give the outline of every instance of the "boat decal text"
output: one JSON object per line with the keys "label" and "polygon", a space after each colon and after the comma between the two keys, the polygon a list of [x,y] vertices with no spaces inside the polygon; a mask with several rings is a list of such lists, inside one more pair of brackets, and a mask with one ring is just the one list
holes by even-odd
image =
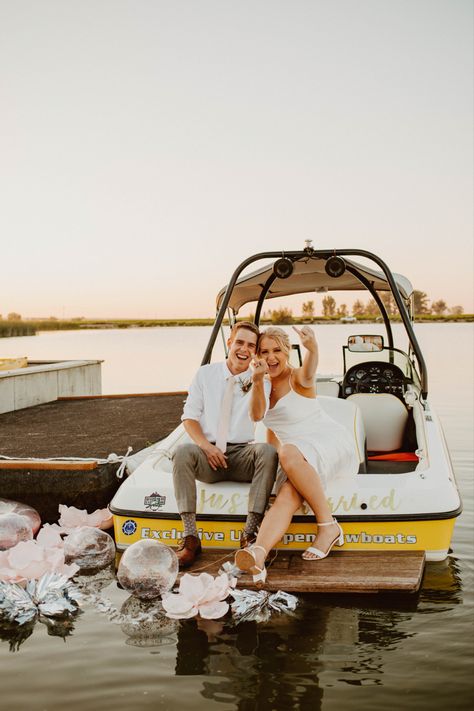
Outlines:
{"label": "boat decal text", "polygon": [[[365,532],[355,534],[344,534],[344,541],[348,544],[354,543],[371,544],[413,544],[417,543],[417,535],[406,535],[401,533],[393,534],[369,534]],[[315,534],[291,533],[286,533],[283,538],[283,543],[286,545],[290,543],[310,543],[315,539]]]}
{"label": "boat decal text", "polygon": [[367,496],[366,500],[361,498],[359,493],[354,493],[351,497],[341,496],[337,499],[333,499],[332,497],[328,497],[328,503],[333,513],[337,513],[360,510],[375,511],[381,510],[392,511],[398,510],[400,506],[400,502],[395,499],[395,489],[391,489],[389,493],[383,496],[375,495],[371,495]]}
{"label": "boat decal text", "polygon": [[[333,514],[353,512],[358,512],[362,510],[369,512],[381,511],[392,512],[399,510],[401,501],[397,499],[395,488],[382,495],[376,494],[369,494],[365,495],[358,492],[337,497],[328,497],[327,501]],[[231,515],[246,512],[248,504],[248,496],[235,493],[229,496],[219,493],[209,493],[203,486],[199,493],[197,512],[202,513],[214,511]],[[309,507],[304,503],[298,513],[311,514]]]}

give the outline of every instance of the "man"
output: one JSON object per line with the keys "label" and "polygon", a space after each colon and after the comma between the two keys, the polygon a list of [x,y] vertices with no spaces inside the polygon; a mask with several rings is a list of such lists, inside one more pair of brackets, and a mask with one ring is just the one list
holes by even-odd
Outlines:
{"label": "man", "polygon": [[[253,540],[266,508],[276,474],[278,459],[276,451],[271,445],[264,443],[252,443],[254,436],[254,425],[249,416],[249,391],[251,383],[250,363],[256,352],[259,333],[257,326],[250,322],[238,322],[232,329],[228,344],[227,361],[200,366],[191,384],[181,419],[188,434],[194,442],[177,447],[173,460],[174,486],[178,507],[184,526],[183,540],[177,553],[181,569],[190,566],[201,552],[201,545],[196,526],[196,479],[203,482],[210,483],[226,480],[252,482],[250,487],[248,513],[240,543],[243,548]],[[266,388],[267,405],[271,386],[269,382]]]}

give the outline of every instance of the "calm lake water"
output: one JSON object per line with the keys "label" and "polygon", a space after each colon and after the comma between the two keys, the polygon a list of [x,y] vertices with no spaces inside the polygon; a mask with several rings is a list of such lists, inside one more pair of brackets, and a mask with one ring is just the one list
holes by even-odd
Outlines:
{"label": "calm lake water", "polygon": [[[0,627],[0,696],[4,707],[31,710],[90,709],[97,711],[136,709],[289,710],[393,709],[470,709],[474,700],[473,668],[474,650],[473,574],[474,570],[473,401],[473,330],[470,324],[419,324],[417,334],[428,365],[431,400],[443,422],[465,508],[455,527],[452,552],[446,562],[428,564],[419,595],[351,596],[302,596],[295,617],[276,616],[265,624],[245,623],[236,626],[230,621],[165,621],[140,633],[130,624],[116,624],[90,604],[69,629],[37,623],[33,628]],[[210,328],[166,328],[48,333],[33,337],[0,340],[0,356],[26,355],[31,359],[103,359],[103,393],[185,390],[201,358]],[[321,348],[320,372],[333,373],[341,370],[341,345],[350,333],[382,332],[379,326],[316,326]],[[106,579],[101,593],[119,610],[129,596]]]}

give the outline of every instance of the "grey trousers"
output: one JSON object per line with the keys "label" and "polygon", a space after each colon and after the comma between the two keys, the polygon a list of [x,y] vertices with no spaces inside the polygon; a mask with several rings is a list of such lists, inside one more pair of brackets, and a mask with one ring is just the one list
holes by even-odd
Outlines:
{"label": "grey trousers", "polygon": [[276,449],[271,445],[265,443],[243,444],[228,444],[226,453],[228,469],[220,468],[215,471],[211,468],[203,451],[196,444],[188,443],[177,447],[173,459],[173,473],[174,487],[179,513],[196,513],[196,480],[208,483],[213,483],[224,481],[251,482],[249,497],[248,511],[263,514],[266,508],[276,475],[278,460]]}

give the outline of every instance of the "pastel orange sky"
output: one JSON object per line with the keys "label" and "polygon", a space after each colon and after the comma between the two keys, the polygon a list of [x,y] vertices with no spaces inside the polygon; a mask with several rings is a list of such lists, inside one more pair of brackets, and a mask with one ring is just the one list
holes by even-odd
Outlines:
{"label": "pastel orange sky", "polygon": [[16,311],[25,316],[159,318],[213,316],[215,296],[241,260],[259,251],[301,249],[309,238],[316,248],[358,248],[373,251],[430,297],[473,311],[473,9],[471,0],[241,0],[234,2],[219,0],[102,0],[98,2],[51,0],[0,1],[0,72],[2,99],[0,142],[0,222],[2,270],[0,314]]}

